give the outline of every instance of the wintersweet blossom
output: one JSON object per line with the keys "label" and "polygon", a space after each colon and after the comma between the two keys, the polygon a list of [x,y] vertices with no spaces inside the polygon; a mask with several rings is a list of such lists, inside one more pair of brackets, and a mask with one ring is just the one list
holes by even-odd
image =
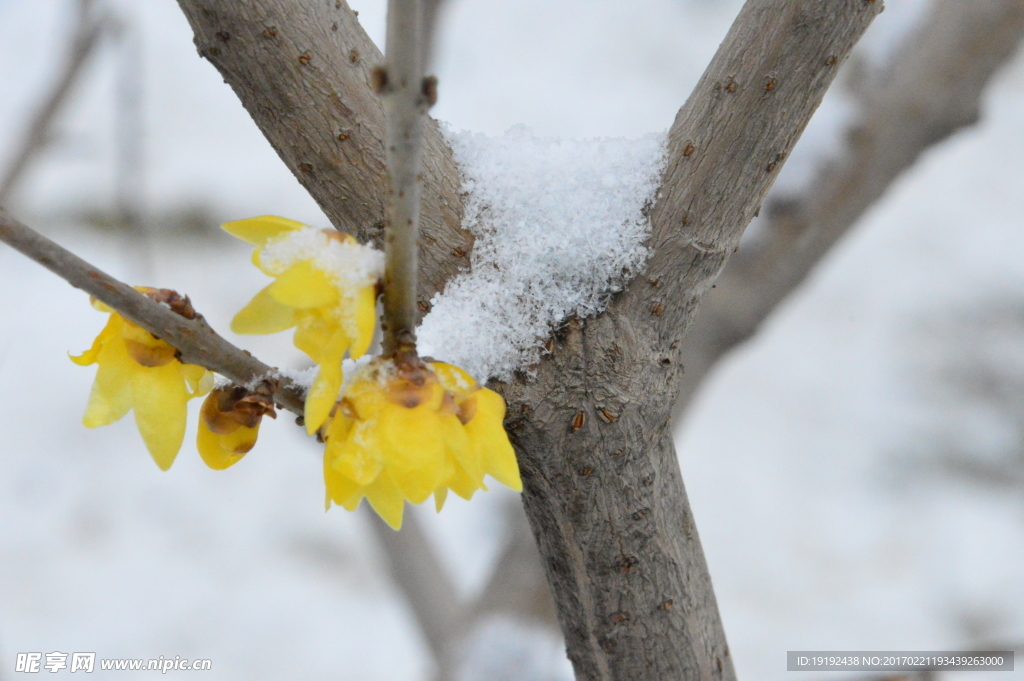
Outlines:
{"label": "wintersweet blossom", "polygon": [[[174,347],[123,317],[107,306],[93,299],[92,304],[96,309],[110,314],[109,320],[88,351],[70,359],[81,366],[99,364],[83,420],[85,426],[92,428],[110,424],[120,419],[130,410],[134,410],[136,424],[151,456],[162,470],[169,470],[180,448],[185,434],[188,399],[206,394],[213,386],[213,374],[200,366],[184,364],[177,359]],[[188,298],[166,289],[136,287],[140,292],[166,305],[186,317],[195,317]]]}
{"label": "wintersweet blossom", "polygon": [[308,434],[312,434],[324,423],[337,399],[342,383],[342,360],[346,352],[354,359],[366,353],[372,340],[376,318],[377,285],[383,273],[383,253],[360,244],[351,236],[334,230],[313,228],[298,222],[274,216],[263,216],[223,224],[225,231],[257,247],[252,258],[255,265],[276,280],[260,291],[233,319],[231,329],[240,334],[269,334],[295,327],[294,344],[320,366],[306,398],[304,419]]}
{"label": "wintersweet blossom", "polygon": [[332,502],[353,511],[365,496],[375,511],[395,530],[401,526],[405,500],[419,504],[433,493],[438,511],[443,505],[449,489],[468,500],[477,489],[485,489],[484,474],[520,492],[522,487],[515,455],[503,427],[505,404],[500,394],[479,386],[467,373],[454,366],[438,362],[397,361],[377,357],[355,375],[324,429],[325,448],[324,469],[328,508]]}
{"label": "wintersweet blossom", "polygon": [[271,387],[264,383],[254,391],[238,386],[214,389],[205,399],[201,411],[197,439],[197,449],[207,466],[215,470],[223,470],[238,462],[256,443],[261,419],[266,415],[276,419]]}

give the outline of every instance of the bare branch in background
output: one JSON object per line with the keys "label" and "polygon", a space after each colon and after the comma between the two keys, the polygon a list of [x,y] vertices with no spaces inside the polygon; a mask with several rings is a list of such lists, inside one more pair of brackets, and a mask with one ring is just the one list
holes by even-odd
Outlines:
{"label": "bare branch in background", "polygon": [[403,594],[433,654],[437,667],[437,680],[447,681],[453,678],[459,659],[461,645],[472,623],[467,620],[458,594],[451,579],[436,557],[415,513],[406,513],[402,529],[396,532],[367,507],[365,515],[370,517],[370,522],[379,543],[387,555],[393,580]]}
{"label": "bare branch in background", "polygon": [[118,225],[123,233],[122,249],[131,256],[125,259],[140,280],[148,277],[152,269],[152,245],[145,219],[145,144],[143,98],[143,53],[140,34],[134,25],[121,23],[118,34],[120,44],[117,83],[116,108],[116,173],[115,177]]}
{"label": "bare branch in background", "polygon": [[262,363],[247,352],[236,347],[214,332],[200,314],[189,320],[169,308],[141,294],[131,287],[115,279],[18,221],[0,207],[0,240],[55,273],[73,286],[82,290],[116,310],[125,317],[176,348],[181,354],[180,359],[183,363],[199,365],[216,372],[239,384],[255,383],[259,379],[273,377],[280,383],[273,397],[279,405],[299,415],[303,415],[304,391],[287,378],[281,377],[275,369]]}
{"label": "bare branch in background", "polygon": [[49,141],[54,120],[66,102],[85,65],[110,21],[109,15],[95,13],[92,0],[80,0],[77,23],[63,69],[33,117],[24,136],[22,145],[0,177],[0,205],[7,206],[13,192],[33,159],[46,145]]}
{"label": "bare branch in background", "polygon": [[494,615],[512,616],[520,621],[541,624],[557,631],[558,625],[550,592],[546,582],[536,544],[521,507],[517,505],[508,512],[504,546],[485,587],[475,599],[467,601],[460,598],[452,578],[441,562],[415,513],[407,514],[401,530],[396,533],[371,511],[367,512],[380,545],[387,556],[395,584],[401,592],[426,639],[437,665],[436,681],[448,681],[454,678],[463,663],[470,637],[482,620]]}
{"label": "bare branch in background", "polygon": [[498,556],[488,581],[478,597],[468,608],[468,616],[475,623],[491,615],[506,615],[523,622],[541,624],[557,630],[558,624],[553,601],[545,579],[540,556],[526,517],[521,506],[509,507],[506,517],[506,535],[504,547]]}
{"label": "bare branch in background", "polygon": [[860,92],[860,112],[846,132],[849,143],[843,157],[828,160],[814,175],[811,184],[797,195],[769,195],[764,228],[752,242],[734,255],[702,305],[699,315],[683,341],[683,359],[686,369],[675,414],[681,414],[706,375],[721,357],[756,333],[761,323],[807,276],[832,247],[924,151],[978,120],[981,95],[994,74],[1014,53],[1024,34],[1024,4],[1019,0],[936,0],[930,11],[895,54],[888,66]]}

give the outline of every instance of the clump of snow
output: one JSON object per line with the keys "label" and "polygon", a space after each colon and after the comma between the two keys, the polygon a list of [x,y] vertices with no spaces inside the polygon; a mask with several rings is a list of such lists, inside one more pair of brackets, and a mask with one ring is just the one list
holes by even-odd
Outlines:
{"label": "clump of snow", "polygon": [[464,226],[477,237],[471,255],[471,270],[452,279],[443,293],[435,296],[418,332],[422,353],[457,365],[482,382],[492,377],[507,379],[516,370],[536,361],[551,329],[570,315],[589,316],[602,310],[610,293],[617,291],[642,268],[649,251],[642,245],[650,229],[644,210],[654,196],[664,165],[664,134],[651,134],[638,139],[567,140],[536,137],[521,125],[496,138],[466,132],[447,135],[464,176],[463,188],[467,195]]}
{"label": "clump of snow", "polygon": [[[311,387],[319,369],[318,365],[314,365],[303,369],[296,369],[278,368],[275,372],[278,376],[289,380],[298,386],[308,391]],[[261,378],[254,382],[258,384]],[[252,390],[256,387],[252,385]]]}
{"label": "clump of snow", "polygon": [[358,338],[360,333],[356,316],[359,292],[365,287],[374,285],[384,274],[384,253],[372,247],[358,243],[354,238],[331,229],[320,229],[308,226],[284,234],[256,251],[259,265],[268,274],[279,276],[291,267],[305,261],[311,261],[316,268],[325,273],[337,288],[340,298],[337,304],[322,310],[336,319],[343,325],[350,338]]}
{"label": "clump of snow", "polygon": [[234,385],[234,382],[227,378],[219,374],[214,374],[214,381],[213,390],[223,390],[228,388]]}
{"label": "clump of snow", "polygon": [[278,275],[298,262],[310,260],[345,290],[356,290],[361,287],[374,284],[384,273],[384,253],[370,246],[360,244],[346,235],[342,235],[333,230],[306,227],[289,233],[263,247],[259,253],[260,264],[266,271]]}
{"label": "clump of snow", "polygon": [[342,360],[343,376],[343,381],[340,394],[344,395],[348,388],[355,378],[359,377],[362,371],[372,360],[376,356],[372,353],[368,353],[357,359],[346,358]]}

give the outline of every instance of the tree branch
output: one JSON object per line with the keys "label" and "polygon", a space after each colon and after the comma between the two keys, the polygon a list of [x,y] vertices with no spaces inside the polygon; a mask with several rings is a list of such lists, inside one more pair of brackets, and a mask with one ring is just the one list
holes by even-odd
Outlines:
{"label": "tree branch", "polygon": [[0,206],[0,240],[53,272],[71,284],[113,308],[125,317],[176,348],[183,363],[198,365],[218,373],[239,384],[253,383],[260,379],[271,377],[280,383],[273,397],[279,405],[299,415],[303,415],[304,391],[290,380],[280,376],[275,369],[262,363],[247,352],[236,347],[214,332],[201,315],[187,319],[110,276],[18,221]]}
{"label": "tree branch", "polygon": [[815,179],[798,195],[769,196],[766,223],[755,241],[734,255],[704,302],[696,320],[683,342],[683,358],[687,367],[675,413],[681,414],[708,372],[723,355],[755,334],[768,315],[804,281],[819,261],[924,151],[979,119],[980,96],[998,68],[1012,56],[1024,35],[1024,4],[1017,0],[937,0],[924,20],[911,32],[886,68],[862,91],[860,111],[845,133],[849,143],[842,157],[829,159],[812,175]]}
{"label": "tree branch", "polygon": [[592,320],[571,320],[557,337],[554,349],[539,365],[535,382],[503,385],[524,484],[524,502],[555,598],[569,654],[579,679],[735,679],[735,675],[706,565],[673,448],[669,418],[681,378],[681,337],[699,302],[717,276],[850,49],[882,7],[881,1],[748,0],[669,133],[668,167],[651,216],[649,273],[613,298],[606,312]]}
{"label": "tree branch", "polygon": [[405,515],[402,529],[396,532],[371,510],[367,510],[376,538],[386,554],[393,580],[405,597],[437,663],[439,679],[452,679],[459,660],[460,647],[471,624],[465,617],[465,611],[452,581],[437,558],[414,512]]}
{"label": "tree branch", "polygon": [[[335,227],[382,247],[388,182],[385,163],[385,117],[381,101],[370,87],[371,69],[382,62],[382,55],[359,24],[355,14],[344,0],[311,3],[298,0],[177,0],[194,32],[198,52],[216,67],[289,169],[319,204]],[[461,228],[462,210],[459,173],[436,120],[427,118],[424,133],[423,184],[420,222],[418,312],[429,310],[429,301],[459,269],[468,268],[472,237]]]}
{"label": "tree branch", "polygon": [[[298,0],[239,0],[229,3],[206,0],[178,0],[194,32],[198,52],[216,67],[284,162],[338,228],[383,247],[386,196],[389,187],[385,159],[385,118],[383,105],[370,86],[372,68],[382,62],[383,56],[367,35],[346,2],[308,3]],[[420,226],[417,314],[428,311],[430,298],[459,270],[468,267],[473,238],[461,229],[462,207],[460,175],[436,122],[428,117],[425,123]],[[405,546],[417,547],[416,564],[425,565],[443,591],[455,594],[454,586],[444,572],[415,521],[400,532],[406,538],[382,543],[393,564],[411,560]],[[433,610],[436,599],[422,598],[408,582],[397,580],[429,641],[439,622],[451,619],[442,611]],[[427,23],[433,27],[437,2],[427,7]],[[436,653],[452,644],[454,639],[434,647]]]}
{"label": "tree branch", "polygon": [[490,615],[499,614],[510,615],[522,621],[539,623],[557,630],[558,623],[551,595],[546,583],[540,556],[526,517],[521,507],[517,504],[507,510],[504,547],[498,557],[487,583],[473,603],[467,606],[465,618],[473,624]]}

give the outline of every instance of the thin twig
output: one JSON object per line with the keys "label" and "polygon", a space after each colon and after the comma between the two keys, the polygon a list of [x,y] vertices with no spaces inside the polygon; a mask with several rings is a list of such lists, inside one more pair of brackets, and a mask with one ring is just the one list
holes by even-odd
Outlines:
{"label": "thin twig", "polygon": [[112,308],[125,317],[176,348],[183,363],[198,365],[218,373],[239,384],[253,383],[263,378],[275,378],[279,386],[273,396],[280,406],[299,415],[303,413],[304,391],[290,379],[280,376],[277,370],[259,361],[247,352],[236,347],[212,330],[201,315],[187,319],[100,270],[17,220],[0,206],[0,240],[53,272],[75,287],[81,289]]}
{"label": "thin twig", "polygon": [[11,195],[33,159],[47,144],[54,119],[62,108],[82,72],[82,68],[92,53],[109,21],[109,15],[105,14],[95,17],[89,0],[81,0],[78,23],[63,70],[32,119],[22,145],[3,174],[0,183],[0,205],[6,205]]}
{"label": "thin twig", "polygon": [[422,49],[423,55],[422,59],[425,70],[430,70],[432,65],[432,57],[437,38],[437,28],[438,20],[443,11],[446,0],[423,0],[423,26],[424,24],[423,34]]}
{"label": "thin twig", "polygon": [[424,115],[432,102],[432,92],[424,76],[422,7],[419,0],[390,0],[388,8],[385,64],[374,71],[375,89],[383,98],[386,121],[387,166],[391,182],[387,208],[386,261],[384,283],[383,354],[394,355],[415,352],[417,253]]}

